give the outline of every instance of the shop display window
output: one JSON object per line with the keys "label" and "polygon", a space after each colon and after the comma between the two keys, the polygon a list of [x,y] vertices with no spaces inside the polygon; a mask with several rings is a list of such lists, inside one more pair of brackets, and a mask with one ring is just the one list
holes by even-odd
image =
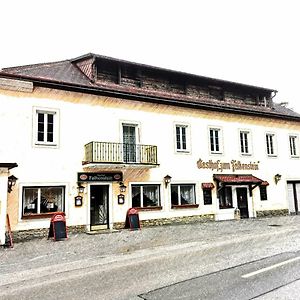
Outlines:
{"label": "shop display window", "polygon": [[132,199],[132,207],[155,207],[160,206],[160,185],[153,185],[149,184],[151,185],[132,185],[131,187]]}
{"label": "shop display window", "polygon": [[230,187],[223,187],[219,192],[219,208],[222,209],[231,208],[233,207],[232,196],[232,188]]}
{"label": "shop display window", "polygon": [[64,207],[65,187],[63,186],[49,186],[45,187],[23,187],[23,216],[41,215],[55,212],[60,211],[64,211]]}
{"label": "shop display window", "polygon": [[191,205],[195,204],[196,200],[195,193],[195,185],[193,184],[171,184],[171,202],[172,206],[185,205]]}

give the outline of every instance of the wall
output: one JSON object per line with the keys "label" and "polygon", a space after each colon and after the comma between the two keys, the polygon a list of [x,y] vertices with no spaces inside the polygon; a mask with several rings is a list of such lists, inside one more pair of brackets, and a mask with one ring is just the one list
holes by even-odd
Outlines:
{"label": "wall", "polygon": [[[140,215],[141,219],[173,218],[203,214],[214,214],[219,212],[215,188],[213,192],[213,204],[204,206],[201,186],[201,182],[213,182],[212,175],[219,172],[215,170],[197,169],[197,162],[200,158],[205,161],[214,160],[229,162],[233,159],[246,163],[259,161],[259,171],[240,171],[235,173],[251,174],[269,182],[268,193],[269,201],[259,201],[259,189],[255,189],[253,195],[253,210],[286,209],[286,179],[299,179],[298,171],[300,164],[298,158],[294,159],[289,158],[288,134],[300,132],[298,123],[206,111],[104,97],[40,88],[35,88],[33,93],[1,91],[0,98],[2,106],[0,114],[0,123],[2,142],[0,148],[1,161],[15,161],[20,166],[12,171],[19,179],[14,191],[9,196],[9,209],[13,230],[21,230],[49,226],[49,220],[21,220],[22,187],[32,185],[58,184],[66,186],[66,211],[68,225],[88,225],[88,189],[85,190],[83,207],[74,207],[74,198],[77,194],[77,172],[88,170],[82,164],[84,157],[84,145],[91,141],[122,142],[120,127],[121,122],[135,122],[140,124],[140,144],[158,145],[158,157],[159,167],[148,169],[120,169],[124,174],[125,184],[128,188],[125,197],[125,202],[123,206],[117,204],[118,187],[116,183],[112,184],[112,201],[111,214],[114,222],[124,222],[127,209],[131,206],[130,186],[132,182],[153,182],[161,184],[161,196],[163,209],[159,211],[142,211]],[[34,106],[58,109],[60,114],[60,126],[59,147],[51,149],[47,147],[34,147],[32,137],[32,115]],[[170,188],[164,188],[163,177],[168,174],[172,176],[172,183],[196,183],[196,198],[200,208],[186,209],[170,209]],[[189,124],[190,130],[191,149],[189,153],[175,153],[174,125],[177,123]],[[224,154],[213,155],[209,153],[208,126],[219,126],[223,131]],[[253,136],[253,155],[243,157],[239,152],[238,129],[250,129]],[[276,132],[277,140],[278,156],[273,158],[267,157],[265,147],[265,132]],[[276,185],[273,178],[276,173],[282,174],[282,180]],[[92,171],[104,171],[103,167]]]}

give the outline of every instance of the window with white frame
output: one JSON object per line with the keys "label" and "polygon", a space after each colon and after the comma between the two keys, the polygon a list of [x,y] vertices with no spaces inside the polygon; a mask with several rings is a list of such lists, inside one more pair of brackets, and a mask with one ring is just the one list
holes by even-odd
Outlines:
{"label": "window with white frame", "polygon": [[176,150],[179,152],[188,152],[189,150],[189,126],[187,125],[178,125],[178,123],[175,127],[176,146]]}
{"label": "window with white frame", "polygon": [[132,203],[132,207],[155,207],[160,206],[160,185],[152,184],[146,184],[142,185],[134,184],[131,187]]}
{"label": "window with white frame", "polygon": [[260,193],[260,200],[263,201],[268,200],[267,195],[267,185],[261,185],[260,187],[259,185]]}
{"label": "window with white frame", "polygon": [[195,185],[193,184],[171,184],[171,202],[172,206],[183,205],[191,205],[196,203],[195,190]]}
{"label": "window with white frame", "polygon": [[290,155],[293,157],[297,157],[299,156],[298,149],[298,136],[296,135],[291,135],[290,134],[289,139]]}
{"label": "window with white frame", "polygon": [[266,135],[266,145],[267,155],[271,156],[275,156],[276,154],[275,136],[275,134],[269,133],[268,133]]}
{"label": "window with white frame", "polygon": [[29,186],[27,187],[23,187],[22,205],[23,209],[22,216],[29,216],[43,214],[51,213],[59,211],[64,211],[65,193],[65,186],[45,186],[35,187]]}
{"label": "window with white frame", "polygon": [[250,133],[251,132],[242,130],[239,132],[240,144],[240,150],[241,154],[251,154],[251,140]]}
{"label": "window with white frame", "polygon": [[45,109],[35,108],[34,111],[34,139],[35,145],[43,145],[56,146],[58,142],[58,110],[49,109]]}
{"label": "window with white frame", "polygon": [[210,148],[210,152],[213,153],[222,153],[221,135],[221,133],[222,133],[220,128],[209,128],[209,132]]}
{"label": "window with white frame", "polygon": [[233,208],[232,192],[232,188],[229,186],[224,186],[226,187],[222,187],[218,192],[219,202],[219,208],[222,209]]}

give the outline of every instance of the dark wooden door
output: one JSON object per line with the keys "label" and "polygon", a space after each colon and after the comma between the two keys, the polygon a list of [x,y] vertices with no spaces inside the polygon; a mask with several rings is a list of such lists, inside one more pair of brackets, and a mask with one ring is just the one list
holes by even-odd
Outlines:
{"label": "dark wooden door", "polygon": [[91,185],[90,190],[90,214],[91,220],[90,218],[91,229],[106,228],[108,228],[108,203],[109,199],[108,198],[109,194],[108,192],[109,190],[108,185]]}
{"label": "dark wooden door", "polygon": [[247,188],[238,188],[236,189],[237,201],[238,207],[240,211],[240,214],[241,218],[249,218],[248,205],[248,192]]}

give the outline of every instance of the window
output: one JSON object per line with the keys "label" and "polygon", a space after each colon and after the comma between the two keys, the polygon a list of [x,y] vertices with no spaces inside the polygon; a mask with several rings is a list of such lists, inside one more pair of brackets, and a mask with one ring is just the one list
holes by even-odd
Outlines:
{"label": "window", "polygon": [[57,145],[58,141],[58,111],[56,110],[50,110],[35,109],[34,116],[34,140],[36,145],[49,145],[53,146]]}
{"label": "window", "polygon": [[232,188],[230,187],[223,187],[219,192],[219,208],[222,209],[231,208],[233,207],[232,198]]}
{"label": "window", "polygon": [[265,185],[261,185],[260,187],[259,185],[260,191],[260,197],[261,201],[263,201],[267,200],[267,186]]}
{"label": "window", "polygon": [[210,86],[209,89],[209,95],[219,100],[224,100],[224,92],[221,87]]}
{"label": "window", "polygon": [[205,205],[211,205],[212,203],[212,191],[213,190],[209,189],[204,188],[203,191],[204,206]]}
{"label": "window", "polygon": [[155,207],[160,206],[160,186],[158,185],[133,185],[131,186],[132,194],[132,207]]}
{"label": "window", "polygon": [[177,125],[175,126],[176,134],[176,150],[180,152],[187,152],[189,151],[188,146],[188,131],[189,127],[186,125]]}
{"label": "window", "polygon": [[222,151],[221,146],[221,130],[218,128],[210,128],[209,131],[210,145],[210,149],[211,153],[221,153]]}
{"label": "window", "polygon": [[269,156],[273,156],[276,155],[275,148],[275,135],[273,134],[267,133],[266,136],[266,145],[267,153]]}
{"label": "window", "polygon": [[250,143],[250,132],[248,131],[240,131],[240,150],[241,154],[251,154]]}
{"label": "window", "polygon": [[293,157],[298,156],[298,136],[294,135],[290,135],[289,138],[290,154]]}
{"label": "window", "polygon": [[171,202],[172,206],[183,205],[191,205],[195,204],[195,185],[191,184],[171,184]]}
{"label": "window", "polygon": [[47,187],[23,187],[23,216],[26,216],[42,214],[51,213],[59,211],[64,211],[65,186],[49,186]]}

